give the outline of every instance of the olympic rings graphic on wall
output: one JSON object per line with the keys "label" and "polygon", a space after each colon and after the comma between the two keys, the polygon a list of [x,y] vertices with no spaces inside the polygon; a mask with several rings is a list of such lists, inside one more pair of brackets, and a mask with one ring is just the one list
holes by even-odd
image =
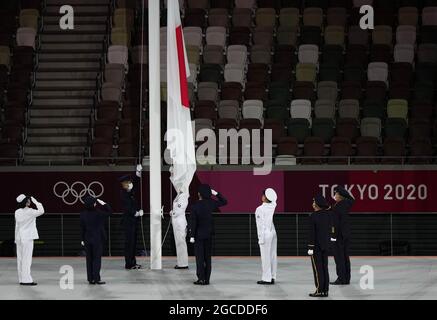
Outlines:
{"label": "olympic rings graphic on wall", "polygon": [[100,182],[96,181],[91,182],[88,186],[84,183],[80,181],[77,181],[71,184],[71,187],[66,181],[59,181],[54,185],[53,190],[54,195],[59,198],[62,199],[65,204],[70,206],[75,204],[79,201],[83,204],[82,198],[87,195],[97,198],[101,197],[104,193],[104,187]]}

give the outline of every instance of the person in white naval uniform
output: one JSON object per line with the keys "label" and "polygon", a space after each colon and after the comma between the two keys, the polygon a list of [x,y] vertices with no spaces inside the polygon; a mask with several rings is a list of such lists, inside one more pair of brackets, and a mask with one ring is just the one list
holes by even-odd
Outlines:
{"label": "person in white naval uniform", "polygon": [[182,192],[177,195],[173,202],[173,209],[170,213],[171,217],[171,221],[173,228],[174,237],[176,249],[177,259],[177,264],[174,269],[188,269],[188,255],[186,238],[187,232],[187,220],[185,215],[188,204],[189,192]]}
{"label": "person in white naval uniform", "polygon": [[[21,193],[16,199],[19,204],[18,208],[15,212],[15,219],[16,223],[15,228],[15,239],[17,255],[17,262],[18,276],[20,285],[33,286],[37,285],[33,280],[31,276],[31,268],[33,252],[34,240],[39,238],[38,232],[36,226],[36,218],[44,213],[44,209],[41,203],[37,201],[34,197],[27,197]],[[37,209],[31,208],[33,203]]]}
{"label": "person in white naval uniform", "polygon": [[262,204],[255,211],[257,230],[261,256],[262,266],[262,280],[257,282],[258,284],[265,285],[271,285],[275,283],[277,268],[277,236],[273,221],[273,216],[275,211],[277,198],[277,193],[271,188],[269,188],[264,191],[262,198]]}

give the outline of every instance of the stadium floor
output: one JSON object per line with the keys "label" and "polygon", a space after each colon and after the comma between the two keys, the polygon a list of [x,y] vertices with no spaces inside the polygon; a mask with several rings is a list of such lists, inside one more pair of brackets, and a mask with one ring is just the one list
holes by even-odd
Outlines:
{"label": "stadium floor", "polygon": [[[32,276],[39,286],[33,287],[25,287],[17,285],[16,260],[12,258],[0,258],[0,299],[62,299],[66,300],[73,299],[181,299],[185,300],[244,299],[310,299],[307,294],[314,291],[312,270],[309,258],[301,257],[279,257],[277,285],[271,286],[260,286],[255,283],[260,277],[260,262],[258,257],[215,257],[213,261],[213,271],[210,286],[197,287],[192,284],[195,279],[195,263],[190,257],[190,270],[174,270],[175,258],[169,257],[163,258],[163,271],[139,270],[127,271],[123,269],[123,259],[119,257],[104,258],[101,278],[108,283],[103,286],[91,286],[86,283],[85,258],[66,258],[56,257],[52,258],[33,258]],[[350,286],[331,286],[329,299],[437,299],[437,257],[353,257],[352,262],[352,280]],[[373,291],[360,289],[360,267],[368,264],[374,268],[375,279]],[[64,265],[71,265],[74,270],[74,290],[61,290],[59,283],[61,278],[60,269]],[[334,278],[335,266],[332,258],[330,258],[330,275]]]}

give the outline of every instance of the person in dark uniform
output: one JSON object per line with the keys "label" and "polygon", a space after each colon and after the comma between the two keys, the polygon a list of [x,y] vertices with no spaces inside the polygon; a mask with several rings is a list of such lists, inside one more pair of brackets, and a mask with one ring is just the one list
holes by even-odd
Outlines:
{"label": "person in dark uniform", "polygon": [[351,276],[351,270],[349,254],[351,232],[349,218],[349,213],[353,205],[355,200],[349,192],[339,185],[335,190],[335,194],[334,198],[336,203],[332,207],[332,211],[334,234],[331,239],[332,243],[334,257],[336,265],[337,279],[333,282],[330,283],[333,285],[346,285],[350,284]]}
{"label": "person in dark uniform", "polygon": [[121,199],[121,203],[123,210],[122,223],[124,231],[124,245],[125,269],[140,269],[142,266],[136,263],[136,253],[137,231],[139,219],[143,214],[143,210],[141,210],[136,198],[137,190],[140,183],[140,179],[142,170],[142,165],[137,166],[136,176],[126,175],[119,178],[122,188],[120,195]]}
{"label": "person in dark uniform", "polygon": [[312,204],[314,211],[310,216],[309,242],[308,247],[308,255],[310,256],[313,270],[316,289],[315,293],[308,294],[311,297],[328,297],[329,287],[328,253],[330,236],[330,231],[331,223],[330,212],[328,211],[329,205],[325,198],[321,195],[316,195],[313,200],[313,204]]}
{"label": "person in dark uniform", "polygon": [[[227,204],[227,200],[219,193],[211,189],[209,185],[203,184],[199,186],[198,192],[199,200],[192,205],[190,216],[190,242],[194,243],[196,259],[197,273],[198,280],[193,284],[200,285],[208,285],[210,281],[211,269],[212,236],[214,231],[213,228],[213,212],[217,211],[219,207],[221,207]],[[212,199],[211,195],[217,196],[217,200]]]}
{"label": "person in dark uniform", "polygon": [[[101,263],[101,259],[103,252],[103,244],[106,239],[105,224],[109,215],[112,214],[112,210],[110,206],[101,200],[88,195],[84,200],[85,210],[80,213],[81,240],[86,252],[87,279],[90,284],[97,284],[102,285],[106,283],[101,280],[100,275]],[[102,209],[97,207],[97,202],[101,205]]]}

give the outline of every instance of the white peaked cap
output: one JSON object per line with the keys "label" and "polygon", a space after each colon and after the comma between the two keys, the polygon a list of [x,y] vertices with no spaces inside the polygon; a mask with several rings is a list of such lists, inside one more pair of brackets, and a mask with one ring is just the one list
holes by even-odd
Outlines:
{"label": "white peaked cap", "polygon": [[274,189],[270,188],[267,188],[265,191],[265,195],[268,200],[272,202],[276,202],[277,200],[277,195]]}
{"label": "white peaked cap", "polygon": [[17,202],[20,203],[27,198],[26,197],[24,194],[20,194],[16,199]]}

